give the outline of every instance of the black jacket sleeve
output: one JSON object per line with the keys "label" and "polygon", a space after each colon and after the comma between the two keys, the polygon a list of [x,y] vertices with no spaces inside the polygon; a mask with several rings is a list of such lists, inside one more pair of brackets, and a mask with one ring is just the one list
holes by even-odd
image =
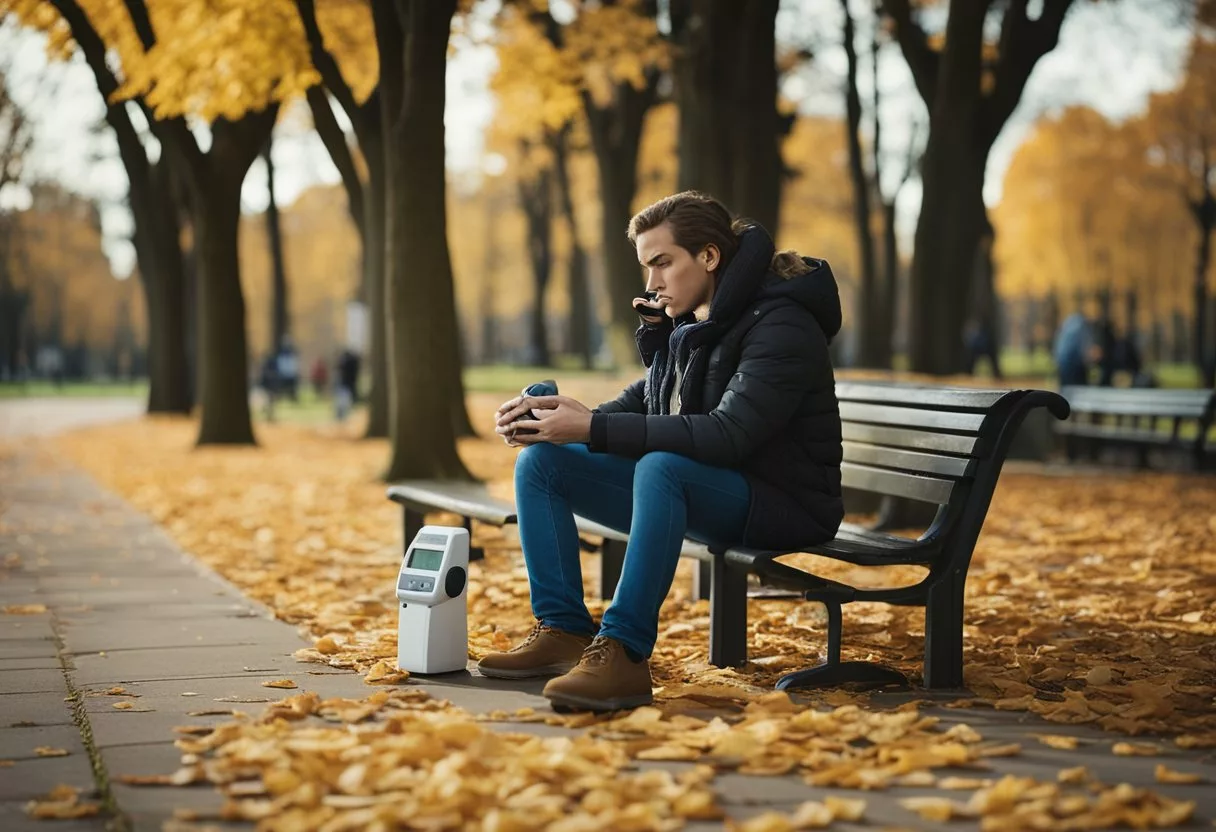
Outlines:
{"label": "black jacket sleeve", "polygon": [[606,414],[629,413],[645,414],[647,409],[644,397],[645,379],[639,379],[626,387],[616,399],[604,403],[593,409],[594,414]]}
{"label": "black jacket sleeve", "polygon": [[590,450],[635,457],[654,451],[669,451],[718,467],[738,468],[761,446],[787,424],[808,393],[821,383],[830,383],[831,374],[823,371],[831,366],[826,339],[811,313],[798,305],[782,304],[763,316],[743,339],[739,363],[719,403],[707,414],[664,415],[612,412],[592,416]]}

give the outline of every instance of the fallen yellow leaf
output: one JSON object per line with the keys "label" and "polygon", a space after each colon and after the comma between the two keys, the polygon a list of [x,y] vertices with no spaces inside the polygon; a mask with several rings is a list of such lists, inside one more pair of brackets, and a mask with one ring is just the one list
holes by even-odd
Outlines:
{"label": "fallen yellow leaf", "polygon": [[1170,769],[1163,764],[1159,763],[1155,766],[1154,774],[1156,782],[1164,784],[1195,784],[1204,782],[1203,777],[1198,774],[1187,772],[1182,772]]}
{"label": "fallen yellow leaf", "polygon": [[292,679],[281,679],[279,680],[272,680],[264,681],[260,684],[264,687],[280,689],[294,689],[298,687]]}

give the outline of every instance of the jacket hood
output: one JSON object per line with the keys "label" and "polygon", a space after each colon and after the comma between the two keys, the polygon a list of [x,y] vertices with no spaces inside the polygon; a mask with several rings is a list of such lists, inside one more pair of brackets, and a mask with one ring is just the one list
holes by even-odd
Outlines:
{"label": "jacket hood", "polygon": [[825,260],[803,257],[803,261],[811,268],[808,272],[784,278],[770,271],[766,276],[756,296],[758,300],[785,298],[795,301],[810,311],[829,341],[838,333],[842,325],[842,312],[838,287],[830,266]]}

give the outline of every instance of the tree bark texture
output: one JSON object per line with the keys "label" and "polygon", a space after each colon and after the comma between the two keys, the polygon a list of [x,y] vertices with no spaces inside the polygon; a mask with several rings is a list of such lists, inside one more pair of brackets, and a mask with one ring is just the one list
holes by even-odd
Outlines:
{"label": "tree bark texture", "polygon": [[644,288],[635,252],[626,235],[637,185],[638,150],[645,116],[655,99],[657,76],[650,74],[646,88],[638,90],[627,84],[618,85],[612,101],[601,107],[587,92],[583,95],[599,177],[601,200],[601,234],[610,314],[607,336],[616,367],[640,366],[640,362],[633,336],[639,322],[630,302]]}
{"label": "tree bark texture", "polygon": [[568,145],[569,125],[553,137],[554,167],[559,198],[570,238],[569,283],[570,305],[570,319],[569,326],[571,351],[579,356],[585,369],[591,369],[594,362],[594,346],[592,342],[592,312],[590,292],[588,254],[580,238],[568,166],[569,158]]}
{"label": "tree bark texture", "polygon": [[180,239],[180,216],[172,195],[168,161],[163,158],[154,165],[148,160],[144,146],[127,113],[127,103],[112,100],[119,85],[106,62],[106,46],[79,5],[73,0],[54,0],[54,6],[69,26],[73,37],[93,74],[97,88],[106,103],[106,121],[114,131],[129,185],[128,200],[134,222],[134,241],[141,282],[144,291],[148,321],[149,413],[189,413],[194,402],[187,355],[185,318],[187,310]]}
{"label": "tree bark texture", "polygon": [[386,206],[387,190],[383,135],[374,135],[367,138],[362,145],[369,169],[369,180],[365,189],[364,282],[363,289],[368,319],[368,337],[366,365],[370,381],[367,405],[367,422],[364,437],[369,439],[389,437],[389,407],[390,385],[388,373],[388,312],[385,300],[387,276]]}
{"label": "tree bark texture", "polygon": [[678,186],[681,190],[696,189],[718,198],[735,214],[757,220],[775,235],[778,229],[780,195],[784,170],[780,154],[780,140],[790,127],[777,110],[777,72],[775,58],[775,23],[778,1],[772,0],[739,3],[734,0],[674,0],[671,4],[672,36],[677,49],[673,64],[676,98],[680,113]]}
{"label": "tree bark texture", "polygon": [[551,362],[545,304],[546,296],[552,273],[552,224],[553,220],[552,199],[552,171],[546,168],[536,172],[529,180],[521,180],[518,186],[519,202],[526,219],[528,256],[533,276],[535,297],[530,316],[531,361],[540,366],[549,366]]}
{"label": "tree bark texture", "polygon": [[268,195],[266,214],[267,237],[272,268],[271,338],[270,353],[276,353],[290,335],[289,291],[286,277],[280,215],[275,192],[275,171],[272,158],[273,133],[260,153],[266,168]]}
{"label": "tree bark texture", "polygon": [[969,308],[975,251],[979,236],[984,174],[991,146],[1021,97],[1027,79],[1039,59],[1057,45],[1059,31],[1072,0],[1043,0],[1034,20],[1029,17],[1029,0],[1010,0],[1003,15],[989,90],[983,90],[984,23],[992,0],[950,0],[944,46],[939,53],[930,47],[926,32],[916,23],[910,0],[883,0],[884,11],[894,20],[896,36],[930,114],[929,134],[922,162],[923,197],[916,233],[909,292],[909,367],[918,373],[949,374],[963,370],[963,332]]}
{"label": "tree bark texture", "polygon": [[843,39],[847,61],[845,93],[846,103],[846,132],[849,170],[853,193],[853,219],[861,267],[857,288],[855,321],[856,365],[863,367],[882,367],[883,343],[890,340],[890,331],[881,329],[882,309],[884,305],[883,289],[878,280],[870,198],[872,181],[865,168],[860,134],[862,110],[857,83],[858,73],[858,57],[855,45],[855,25],[846,0],[841,0],[844,24]]}
{"label": "tree bark texture", "polygon": [[381,70],[381,91],[384,107],[386,182],[387,293],[389,350],[391,458],[385,479],[421,478],[471,479],[455,448],[461,414],[466,422],[451,266],[447,243],[444,156],[444,114],[446,57],[455,0],[372,0]]}

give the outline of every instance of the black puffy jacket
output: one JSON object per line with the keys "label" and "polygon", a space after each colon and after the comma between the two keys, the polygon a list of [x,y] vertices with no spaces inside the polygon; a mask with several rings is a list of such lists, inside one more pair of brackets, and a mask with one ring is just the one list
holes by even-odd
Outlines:
{"label": "black puffy jacket", "polygon": [[[638,344],[648,375],[626,388],[618,398],[595,409],[591,424],[590,450],[634,457],[653,451],[671,451],[710,465],[743,471],[750,485],[751,501],[743,545],[760,548],[792,549],[832,539],[844,515],[841,491],[841,424],[827,342],[841,329],[841,309],[835,280],[826,261],[804,258],[810,271],[786,279],[769,270],[774,246],[766,231],[758,226],[746,231],[714,294],[706,322],[688,317],[638,329]],[[667,413],[676,362],[684,367],[679,414]]]}

